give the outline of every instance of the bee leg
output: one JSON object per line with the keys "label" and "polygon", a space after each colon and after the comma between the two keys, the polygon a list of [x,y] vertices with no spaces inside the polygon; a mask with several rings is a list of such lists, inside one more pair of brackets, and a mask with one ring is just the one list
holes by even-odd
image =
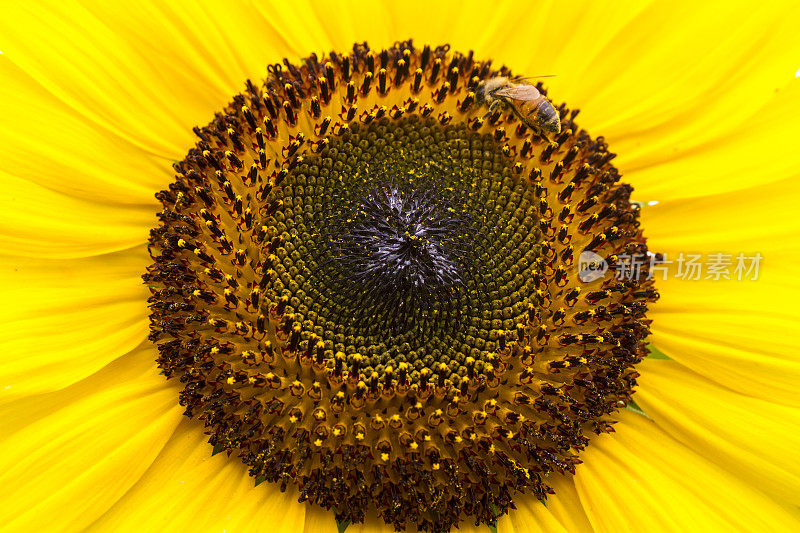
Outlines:
{"label": "bee leg", "polygon": [[550,140],[543,130],[534,126],[526,124],[531,130],[534,135],[541,140],[545,141],[547,143],[551,142],[550,141]]}
{"label": "bee leg", "polygon": [[489,106],[487,113],[481,118],[485,119],[490,116],[494,114],[498,109],[498,108],[502,108],[503,103],[499,100],[494,100]]}

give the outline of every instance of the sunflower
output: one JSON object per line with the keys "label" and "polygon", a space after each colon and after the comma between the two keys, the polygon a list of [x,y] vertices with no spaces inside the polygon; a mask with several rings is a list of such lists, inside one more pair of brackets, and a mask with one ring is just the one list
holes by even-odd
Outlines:
{"label": "sunflower", "polygon": [[[6,6],[0,20],[3,211],[3,343],[0,394],[0,521],[7,530],[338,531],[444,530],[551,531],[701,530],[793,531],[800,527],[800,450],[796,297],[798,160],[793,155],[800,105],[796,6],[635,4],[611,6],[473,3],[186,5],[63,3]],[[618,272],[626,256],[646,257],[639,276],[584,278],[577,262],[589,250]],[[489,82],[524,87],[534,107],[494,95]],[[521,77],[550,75],[546,87]]]}

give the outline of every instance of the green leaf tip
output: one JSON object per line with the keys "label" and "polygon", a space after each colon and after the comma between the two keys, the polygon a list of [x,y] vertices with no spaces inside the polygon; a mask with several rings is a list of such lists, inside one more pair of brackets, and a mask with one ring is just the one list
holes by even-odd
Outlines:
{"label": "green leaf tip", "polygon": [[648,353],[647,357],[651,359],[668,360],[672,359],[657,348],[650,342],[647,346]]}
{"label": "green leaf tip", "polygon": [[627,401],[626,409],[645,417],[649,419],[650,417],[644,411],[636,402],[632,400]]}
{"label": "green leaf tip", "polygon": [[490,506],[495,517],[493,523],[488,523],[486,524],[489,530],[493,533],[497,533],[497,527],[496,523],[500,513],[498,508],[495,504],[491,503]]}

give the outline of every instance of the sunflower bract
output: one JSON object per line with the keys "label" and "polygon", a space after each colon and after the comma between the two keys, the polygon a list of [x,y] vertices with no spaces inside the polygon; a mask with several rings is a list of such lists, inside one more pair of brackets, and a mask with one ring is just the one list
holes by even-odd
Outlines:
{"label": "sunflower bract", "polygon": [[526,128],[509,109],[489,114],[474,98],[479,83],[511,72],[444,46],[417,48],[409,41],[378,52],[361,43],[348,53],[271,66],[264,83],[250,83],[207,127],[194,129],[200,141],[176,167],[176,181],[156,196],[165,205],[149,242],[154,262],[144,277],[151,288],[151,337],[158,345],[163,373],[185,384],[179,399],[188,416],[203,418],[215,449],[238,455],[256,479],[298,490],[301,499],[331,510],[339,521],[361,522],[372,510],[393,527],[446,532],[463,520],[492,524],[520,492],[546,498],[549,472],[573,472],[590,433],[609,431],[609,414],[629,400],[637,375],[633,367],[645,354],[647,302],[658,297],[647,278],[581,280],[578,256],[589,250],[612,266],[620,254],[647,254],[629,186],[621,184],[605,142],[577,128],[574,112],[558,105],[563,132],[549,140]]}

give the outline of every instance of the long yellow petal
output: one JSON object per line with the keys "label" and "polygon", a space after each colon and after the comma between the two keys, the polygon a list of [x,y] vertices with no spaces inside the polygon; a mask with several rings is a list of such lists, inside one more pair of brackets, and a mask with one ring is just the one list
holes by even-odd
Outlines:
{"label": "long yellow petal", "polygon": [[296,58],[305,57],[314,50],[319,56],[335,49],[349,52],[355,42],[369,41],[387,45],[391,44],[390,37],[391,17],[396,8],[392,4],[375,2],[368,5],[354,1],[334,2],[326,2],[302,0],[295,2],[282,2],[278,0],[265,1],[252,6],[268,29],[269,34],[287,54],[294,54]]}
{"label": "long yellow petal", "polygon": [[[247,3],[187,2],[185,6],[146,1],[133,5],[68,1],[35,4],[7,4],[0,19],[0,32],[3,36],[0,70],[4,83],[0,91],[0,141],[5,171],[62,193],[97,202],[156,205],[152,195],[170,179],[172,160],[181,159],[196,140],[191,127],[208,123],[216,110],[224,106],[232,95],[243,90],[246,78],[261,79],[268,64],[279,62],[284,55],[293,55],[282,44],[274,27]],[[298,54],[311,51],[304,47]]]}
{"label": "long yellow petal", "polygon": [[[6,49],[0,57],[0,76],[4,80],[0,87],[0,153],[3,163],[3,173],[0,177],[4,187],[18,188],[14,197],[5,197],[6,201],[15,201],[17,206],[29,201],[35,205],[40,195],[44,204],[55,203],[59,196],[81,199],[79,211],[91,221],[93,217],[106,216],[108,208],[119,207],[123,213],[132,209],[153,208],[157,204],[152,194],[165,186],[171,174],[169,158],[137,147],[114,131],[92,119],[67,104],[15,63],[13,49]],[[28,28],[30,41],[37,41],[43,28]],[[55,214],[77,207],[77,200],[71,204],[65,201]],[[39,187],[13,183],[9,176],[30,181]],[[125,213],[120,220],[130,219],[131,215]],[[80,85],[81,80],[72,80],[73,84]],[[0,25],[8,22],[3,16]],[[67,63],[74,58],[62,58]]]}
{"label": "long yellow petal", "polygon": [[148,327],[146,300],[149,294],[140,277],[149,259],[142,246],[132,250],[76,260],[54,260],[1,256],[0,264],[0,291],[4,305],[0,307],[0,404],[22,396],[60,389],[88,376],[139,345],[147,337]]}
{"label": "long yellow petal", "polygon": [[134,5],[113,5],[102,2],[52,2],[44,5],[20,4],[6,6],[0,27],[4,38],[4,60],[12,62],[61,101],[99,127],[144,150],[155,154],[180,156],[193,142],[192,125],[210,120],[214,109],[221,107],[233,93],[242,90],[244,79],[261,74],[270,54],[271,41],[262,21],[243,3],[212,8],[204,3],[187,3],[185,7],[145,2]]}
{"label": "long yellow petal", "polygon": [[3,194],[0,198],[0,212],[7,213],[0,222],[0,249],[5,254],[21,257],[56,259],[78,258],[115,252],[142,245],[148,237],[147,227],[156,223],[155,205],[126,206],[112,203],[108,201],[94,202],[53,191],[41,185],[0,172],[0,179],[3,185]]}
{"label": "long yellow petal", "polygon": [[[310,532],[329,533],[339,533],[334,514],[317,506],[312,506],[305,504],[295,504],[306,506],[304,528],[300,531]],[[354,530],[357,527],[352,526]]]}
{"label": "long yellow petal", "polygon": [[[800,160],[794,156],[797,129],[795,125],[800,118],[800,80],[794,79],[793,73],[783,70],[784,80],[775,80],[774,87],[763,107],[750,111],[750,115],[727,117],[690,116],[682,119],[690,122],[682,131],[678,125],[668,131],[675,132],[663,136],[668,140],[670,135],[688,135],[688,140],[676,140],[664,146],[653,143],[661,129],[634,135],[622,142],[612,141],[612,150],[620,155],[615,162],[624,173],[624,179],[635,185],[633,199],[643,201],[662,201],[679,198],[726,193],[784,179],[800,174]],[[725,95],[725,101],[733,110],[740,100],[747,100],[748,96],[737,91]],[[693,122],[701,119],[707,122],[718,118],[720,122],[714,125],[706,123],[698,125]],[[628,150],[628,145],[640,145],[640,150]],[[727,109],[721,109],[718,114],[724,113]],[[761,95],[768,89],[762,88]]]}
{"label": "long yellow petal", "polygon": [[[800,195],[800,181],[792,178],[740,191],[732,191],[722,195],[666,202],[644,209],[643,225],[648,231],[650,250],[666,253],[668,260],[677,261],[680,254],[699,254],[706,265],[700,274],[700,280],[677,279],[677,262],[666,280],[656,279],[661,299],[653,308],[652,342],[667,355],[708,378],[744,394],[789,405],[800,405],[797,384],[800,380],[800,360],[797,356],[795,335],[800,325],[796,304],[800,295],[800,282],[795,274],[800,256],[796,235],[800,234],[800,222],[790,202]],[[754,272],[738,281],[735,269],[739,252],[748,257],[762,256],[757,280],[752,280]],[[714,253],[730,253],[728,270],[729,280],[706,279]],[[753,261],[744,260],[745,268]]]}
{"label": "long yellow petal", "polygon": [[547,511],[568,531],[572,533],[591,533],[593,530],[585,510],[577,492],[574,481],[572,477],[556,475],[551,480],[552,487],[555,491],[555,495],[551,495],[547,498],[546,506]]}
{"label": "long yellow petal", "polygon": [[599,532],[641,531],[796,531],[800,526],[800,512],[796,509],[787,509],[743,481],[687,448],[659,428],[653,421],[627,410],[619,415],[620,423],[616,425],[616,434],[600,436],[594,440],[583,454],[584,463],[578,467],[575,482],[578,492],[594,529]]}
{"label": "long yellow petal", "polygon": [[796,59],[800,53],[800,42],[794,37],[800,16],[797,4],[779,2],[757,5],[742,3],[717,4],[684,2],[654,3],[643,11],[592,57],[585,70],[573,69],[551,80],[553,91],[571,105],[581,107],[581,124],[606,137],[618,157],[615,162],[640,193],[650,200],[697,196],[733,190],[784,177],[800,168],[800,163],[790,156],[793,117],[800,118],[797,100]]}
{"label": "long yellow petal", "polygon": [[792,505],[800,505],[800,466],[796,460],[796,454],[800,447],[800,410],[745,396],[710,381],[673,361],[657,360],[645,360],[639,368],[642,374],[635,399],[639,406],[664,430],[687,446],[753,486],[761,489]]}
{"label": "long yellow petal", "polygon": [[519,495],[515,500],[516,510],[510,511],[509,516],[515,531],[524,532],[538,531],[543,532],[556,532],[589,533],[593,531],[576,491],[572,477],[554,474],[547,480],[556,493],[548,496],[545,504],[530,495]]}
{"label": "long yellow petal", "polygon": [[548,510],[542,503],[533,498],[520,497],[519,501],[515,502],[517,509],[510,512],[510,520],[515,531],[530,533],[564,533],[568,531]]}
{"label": "long yellow petal", "polygon": [[305,504],[297,503],[297,493],[290,488],[286,493],[280,492],[278,485],[264,483],[256,487],[245,466],[234,457],[228,458],[224,452],[213,456],[201,423],[183,418],[172,436],[144,474],[108,511],[93,524],[89,531],[210,531],[261,532],[268,529],[277,533],[292,533],[303,531]]}
{"label": "long yellow petal", "polygon": [[147,347],[128,354],[92,376],[61,391],[22,399],[0,408],[3,430],[0,439],[0,520],[4,531],[23,532],[53,530],[80,531],[107,510],[134,484],[153,461],[178,424],[181,409],[175,401],[176,389],[164,385],[153,363],[155,349]]}

